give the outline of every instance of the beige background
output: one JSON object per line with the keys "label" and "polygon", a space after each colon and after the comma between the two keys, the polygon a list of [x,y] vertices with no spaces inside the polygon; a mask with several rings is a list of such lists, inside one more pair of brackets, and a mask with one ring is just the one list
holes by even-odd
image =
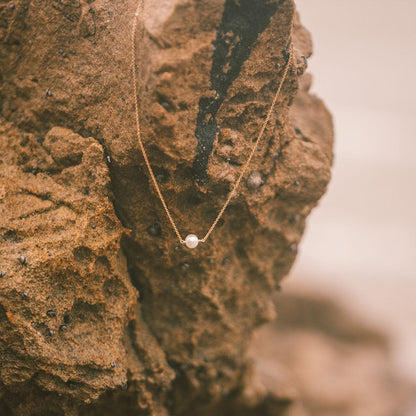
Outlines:
{"label": "beige background", "polygon": [[416,95],[415,67],[416,61],[416,0],[296,0],[302,21],[311,32],[314,42],[314,55],[309,62],[309,67],[315,78],[313,89],[324,100],[334,116],[336,135],[336,159],[331,183],[328,192],[310,218],[298,259],[291,274],[284,284],[285,290],[310,290],[329,293],[366,320],[388,330],[393,337],[394,360],[403,371],[416,378],[416,142],[415,137]]}

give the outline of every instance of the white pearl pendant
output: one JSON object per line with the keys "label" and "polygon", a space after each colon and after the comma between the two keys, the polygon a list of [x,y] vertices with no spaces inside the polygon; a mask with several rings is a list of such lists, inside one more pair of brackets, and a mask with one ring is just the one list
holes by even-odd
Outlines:
{"label": "white pearl pendant", "polygon": [[192,249],[197,247],[199,243],[199,240],[197,236],[193,234],[190,234],[186,236],[185,240],[185,244],[188,248]]}

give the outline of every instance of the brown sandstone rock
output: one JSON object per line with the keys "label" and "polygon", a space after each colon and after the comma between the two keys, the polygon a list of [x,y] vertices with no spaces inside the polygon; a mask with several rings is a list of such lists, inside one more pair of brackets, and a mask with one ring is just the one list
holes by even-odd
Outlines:
{"label": "brown sandstone rock", "polygon": [[[202,237],[216,216],[263,121],[285,66],[293,18],[296,67],[289,73],[274,115],[250,169],[258,179],[247,178],[209,241],[191,252],[178,244],[149,181],[135,135],[130,59],[130,34],[135,1],[21,0],[10,3],[0,1],[0,109],[1,113],[0,152],[0,269],[5,274],[0,279],[0,413],[20,415],[103,415],[108,414],[179,415],[244,414],[249,374],[245,354],[253,329],[275,317],[271,295],[294,261],[306,218],[323,193],[330,178],[333,139],[331,117],[320,100],[308,94],[311,77],[302,75],[312,48],[308,34],[298,22],[292,0],[220,0],[146,1],[144,36],[137,36],[141,115],[145,145],[165,197],[183,235],[191,231]],[[276,415],[290,407],[291,400],[277,388],[274,399]],[[254,397],[260,407],[265,396]]]}

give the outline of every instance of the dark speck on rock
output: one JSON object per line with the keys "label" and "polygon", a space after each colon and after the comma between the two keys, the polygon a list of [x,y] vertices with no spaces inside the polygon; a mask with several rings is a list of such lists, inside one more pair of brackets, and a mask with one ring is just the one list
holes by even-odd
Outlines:
{"label": "dark speck on rock", "polygon": [[230,263],[230,259],[228,257],[224,257],[226,258],[223,258],[222,263],[222,265],[228,265]]}
{"label": "dark speck on rock", "polygon": [[297,179],[294,183],[295,186],[299,186],[300,184],[300,183]]}
{"label": "dark speck on rock", "polygon": [[25,299],[27,299],[29,296],[28,292],[22,292],[22,297]]}
{"label": "dark speck on rock", "polygon": [[72,380],[68,380],[67,382],[66,380],[66,386],[67,384],[68,388],[73,389],[76,387],[76,383],[73,381]]}
{"label": "dark speck on rock", "polygon": [[49,336],[54,336],[56,335],[56,331],[52,329],[48,329],[47,333],[48,333]]}
{"label": "dark speck on rock", "polygon": [[286,62],[288,61],[290,56],[290,52],[288,50],[284,49],[282,50],[282,54]]}
{"label": "dark speck on rock", "polygon": [[70,314],[66,314],[65,316],[64,314],[64,319],[63,319],[65,324],[70,324],[68,323],[72,322],[72,316]]}
{"label": "dark speck on rock", "polygon": [[296,214],[297,215],[292,215],[289,219],[289,223],[292,224],[296,224],[300,219],[300,215]]}
{"label": "dark speck on rock", "polygon": [[95,224],[91,224],[91,228],[94,229],[96,229],[96,225]]}
{"label": "dark speck on rock", "polygon": [[60,50],[58,51],[60,55],[64,58],[68,57],[67,56],[66,52],[62,49],[58,49]]}
{"label": "dark speck on rock", "polygon": [[161,236],[162,231],[161,226],[162,225],[158,222],[156,222],[148,227],[147,228],[147,232],[150,236],[157,237]]}
{"label": "dark speck on rock", "polygon": [[10,9],[15,9],[15,4],[14,3],[10,3],[9,6]]}
{"label": "dark speck on rock", "polygon": [[52,96],[52,92],[51,89],[48,88],[45,93],[46,97],[51,97]]}
{"label": "dark speck on rock", "polygon": [[19,257],[18,259],[21,264],[24,265],[27,263],[27,260],[25,256],[19,256]]}
{"label": "dark speck on rock", "polygon": [[63,324],[59,326],[59,331],[63,332],[67,330],[67,326],[64,324]]}
{"label": "dark speck on rock", "polygon": [[188,270],[190,267],[188,263],[182,263],[180,267],[181,267],[182,270]]}
{"label": "dark speck on rock", "polygon": [[114,362],[111,362],[110,366],[112,367],[110,368],[114,368],[118,365]]}
{"label": "dark speck on rock", "polygon": [[167,174],[166,176],[164,173],[160,173],[156,174],[156,179],[158,183],[162,183],[166,182],[167,178]]}
{"label": "dark speck on rock", "polygon": [[0,271],[0,278],[5,276],[5,273],[2,271]]}
{"label": "dark speck on rock", "polygon": [[56,317],[56,311],[54,310],[48,310],[46,313],[48,317],[52,318]]}

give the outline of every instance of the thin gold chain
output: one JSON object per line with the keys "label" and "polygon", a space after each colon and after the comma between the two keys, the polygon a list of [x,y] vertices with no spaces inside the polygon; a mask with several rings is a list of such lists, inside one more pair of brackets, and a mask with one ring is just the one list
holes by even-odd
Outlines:
{"label": "thin gold chain", "polygon": [[[132,62],[131,62],[133,78],[135,115],[137,134],[139,145],[141,151],[150,176],[155,189],[160,200],[171,225],[181,244],[186,243],[182,237],[170,212],[158,184],[151,166],[142,140],[140,123],[138,97],[137,84],[136,57],[136,47],[135,42],[137,23],[137,18],[140,14],[142,8],[143,0],[139,0],[138,6],[134,17],[131,37],[132,45],[131,56]],[[198,241],[205,242],[213,231],[236,192],[239,185],[247,170],[252,158],[268,124],[281,91],[281,89],[286,78],[293,58],[293,43],[290,48],[289,57],[284,72],[273,100],[261,129],[246,161],[241,170],[240,174],[237,179],[225,202],[211,226],[203,238]]]}

